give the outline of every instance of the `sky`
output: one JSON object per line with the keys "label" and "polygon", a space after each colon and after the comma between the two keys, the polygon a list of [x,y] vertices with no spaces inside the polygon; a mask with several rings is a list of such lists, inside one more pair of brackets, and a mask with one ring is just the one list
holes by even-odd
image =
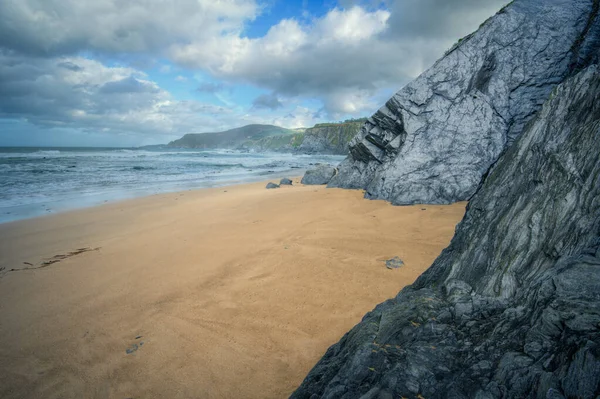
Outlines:
{"label": "sky", "polygon": [[315,124],[371,115],[393,94],[435,62],[456,40],[473,31],[505,4],[505,0],[133,0],[1,0],[0,5],[0,146],[133,146],[166,143],[186,133],[214,132],[253,123],[272,124],[288,128],[309,127]]}

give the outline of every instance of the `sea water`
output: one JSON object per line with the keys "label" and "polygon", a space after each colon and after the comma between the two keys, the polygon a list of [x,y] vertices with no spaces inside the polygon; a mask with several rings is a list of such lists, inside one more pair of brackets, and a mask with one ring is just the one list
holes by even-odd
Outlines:
{"label": "sea water", "polygon": [[329,155],[304,155],[273,153],[248,153],[226,150],[188,150],[164,148],[155,149],[141,148],[0,148],[0,223],[43,215],[78,208],[97,205],[107,202],[162,193],[259,181],[299,175],[316,163],[338,164],[345,157]]}

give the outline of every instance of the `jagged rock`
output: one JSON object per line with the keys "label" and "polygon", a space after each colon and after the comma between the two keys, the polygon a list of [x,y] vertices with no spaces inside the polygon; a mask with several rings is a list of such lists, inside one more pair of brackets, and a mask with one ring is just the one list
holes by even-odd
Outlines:
{"label": "jagged rock", "polygon": [[291,185],[293,184],[292,180],[291,180],[288,178],[282,178],[280,181],[280,185]]}
{"label": "jagged rock", "polygon": [[600,24],[598,20],[598,0],[516,0],[483,24],[477,32],[462,39],[454,46],[432,67],[397,93],[365,123],[350,145],[350,155],[339,167],[339,173],[328,185],[332,187],[364,188],[367,198],[386,199],[395,204],[429,203],[434,204],[450,203],[469,199],[476,190],[482,177],[506,147],[518,137],[526,123],[536,114],[554,87],[570,75],[585,66],[598,61],[600,53]]}
{"label": "jagged rock", "polygon": [[387,397],[428,398],[596,398],[600,393],[600,125],[600,70],[595,64],[557,87],[536,117],[493,167],[472,199],[450,245],[414,285],[405,288],[394,298],[379,305],[327,352],[292,396],[296,398],[346,398]]}
{"label": "jagged rock", "polygon": [[335,174],[336,170],[333,166],[329,165],[320,164],[315,168],[307,170],[301,181],[302,184],[309,185],[323,185],[329,183],[329,182]]}
{"label": "jagged rock", "polygon": [[280,185],[270,182],[266,185],[266,189],[273,189],[280,188]]}

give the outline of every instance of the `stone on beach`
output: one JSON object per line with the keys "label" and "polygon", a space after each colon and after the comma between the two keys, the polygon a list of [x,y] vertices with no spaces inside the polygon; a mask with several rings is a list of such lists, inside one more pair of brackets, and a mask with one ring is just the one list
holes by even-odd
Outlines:
{"label": "stone on beach", "polygon": [[385,260],[386,266],[389,269],[397,269],[403,266],[405,264],[404,263],[400,257],[396,256],[386,261]]}
{"label": "stone on beach", "polygon": [[301,181],[302,184],[309,185],[323,185],[328,184],[333,177],[336,173],[336,168],[330,165],[320,164],[315,168],[307,170],[304,176]]}

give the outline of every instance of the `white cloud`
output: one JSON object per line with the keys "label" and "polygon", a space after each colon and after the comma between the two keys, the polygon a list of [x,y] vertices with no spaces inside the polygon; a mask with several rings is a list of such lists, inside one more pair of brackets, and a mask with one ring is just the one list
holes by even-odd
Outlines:
{"label": "white cloud", "polygon": [[221,126],[231,118],[232,111],[227,108],[193,101],[178,101],[154,82],[149,80],[143,72],[127,67],[108,67],[97,61],[81,57],[65,57],[38,59],[34,62],[28,57],[0,53],[0,116],[25,119],[31,123],[42,126],[62,126],[96,131],[129,132],[164,135],[169,134],[178,134],[203,127]]}
{"label": "white cloud", "polygon": [[[174,60],[189,67],[203,69],[222,79],[245,82],[269,88],[278,94],[289,96],[323,97],[327,110],[333,113],[351,112],[358,113],[373,110],[373,106],[363,99],[365,91],[372,93],[391,80],[406,79],[403,71],[387,65],[398,60],[399,56],[386,45],[378,42],[378,36],[387,29],[386,22],[390,16],[389,12],[382,10],[369,12],[359,7],[353,7],[347,10],[333,9],[322,18],[313,21],[312,25],[303,25],[293,19],[284,19],[272,27],[264,37],[251,39],[232,34],[216,37],[206,41],[173,46],[171,55]],[[334,99],[353,90],[361,92],[342,102]],[[353,101],[360,97],[362,101]]]}
{"label": "white cloud", "polygon": [[363,115],[374,111],[377,107],[372,100],[380,90],[400,87],[419,74],[437,58],[462,34],[467,34],[502,4],[502,0],[486,0],[479,8],[472,0],[450,1],[453,7],[440,0],[426,0],[427,7],[419,6],[420,24],[439,25],[431,35],[422,35],[416,26],[414,35],[396,27],[395,23],[404,23],[403,16],[415,1],[397,0],[391,4],[390,10],[368,10],[356,5],[346,9],[334,8],[322,17],[305,24],[293,19],[284,19],[272,27],[265,36],[251,39],[232,33],[214,37],[207,41],[195,41],[185,44],[177,44],[171,48],[171,56],[174,61],[192,68],[202,69],[221,79],[247,83],[270,89],[278,96],[317,98],[322,100],[326,111],[332,116],[345,113]]}
{"label": "white cloud", "polygon": [[156,55],[176,43],[185,43],[193,40],[200,41],[224,34],[239,33],[245,22],[254,18],[260,10],[254,0],[181,0],[170,2],[158,0],[139,0],[135,1],[119,0],[2,0],[0,4],[0,46],[17,50],[24,53],[53,55],[74,53],[80,51],[95,51],[109,53],[149,53]]}

